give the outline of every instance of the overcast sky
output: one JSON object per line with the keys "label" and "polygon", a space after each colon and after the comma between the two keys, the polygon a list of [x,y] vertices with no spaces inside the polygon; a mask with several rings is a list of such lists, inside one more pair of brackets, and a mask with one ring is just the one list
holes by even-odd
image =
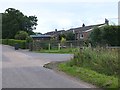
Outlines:
{"label": "overcast sky", "polygon": [[8,8],[14,8],[20,10],[24,14],[28,16],[33,15],[37,16],[38,20],[38,25],[36,30],[34,30],[34,32],[38,32],[45,33],[50,31],[54,31],[56,29],[60,30],[65,29],[65,30],[71,28],[78,27],[82,26],[83,22],[87,27],[87,25],[91,25],[95,24],[104,23],[104,19],[106,18],[109,19],[111,24],[117,24],[118,12],[118,1],[120,0],[0,0],[0,13],[2,13]]}

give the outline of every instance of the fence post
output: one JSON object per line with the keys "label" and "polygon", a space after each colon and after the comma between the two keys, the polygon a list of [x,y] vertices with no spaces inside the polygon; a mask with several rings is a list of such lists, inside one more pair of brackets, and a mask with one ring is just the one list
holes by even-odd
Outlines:
{"label": "fence post", "polygon": [[32,51],[33,51],[33,43],[29,43],[29,50]]}
{"label": "fence post", "polygon": [[48,50],[50,50],[50,48],[51,44],[49,42],[48,46]]}
{"label": "fence post", "polygon": [[89,42],[88,47],[91,48],[91,43],[90,44]]}
{"label": "fence post", "polygon": [[73,46],[71,42],[70,45],[71,49]]}
{"label": "fence post", "polygon": [[60,43],[58,43],[58,50],[60,50]]}

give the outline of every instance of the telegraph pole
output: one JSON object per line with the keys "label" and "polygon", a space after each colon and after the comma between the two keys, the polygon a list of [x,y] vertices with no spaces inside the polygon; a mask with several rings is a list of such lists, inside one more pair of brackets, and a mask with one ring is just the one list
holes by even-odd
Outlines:
{"label": "telegraph pole", "polygon": [[118,3],[118,25],[120,25],[120,0]]}

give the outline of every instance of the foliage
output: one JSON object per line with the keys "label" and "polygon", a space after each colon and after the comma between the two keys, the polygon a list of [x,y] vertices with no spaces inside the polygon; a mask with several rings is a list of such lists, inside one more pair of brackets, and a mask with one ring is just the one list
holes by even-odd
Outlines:
{"label": "foliage", "polygon": [[33,38],[29,36],[27,36],[26,41],[28,43],[29,43],[33,42]]}
{"label": "foliage", "polygon": [[0,44],[2,44],[2,39],[0,39]]}
{"label": "foliage", "polygon": [[74,66],[70,66],[66,63],[63,63],[59,64],[59,70],[66,72],[66,73],[75,77],[80,78],[81,81],[81,79],[85,81],[93,84],[98,86],[102,88],[111,88],[109,89],[113,88],[114,90],[118,90],[119,86],[118,85],[118,78],[117,78],[113,76],[109,76],[102,74],[99,73],[95,71],[88,69],[80,67]]}
{"label": "foliage", "polygon": [[2,12],[2,30],[3,28],[2,33],[2,37],[3,39],[8,38],[9,39],[13,39],[16,33],[21,30],[25,31],[29,34],[31,34],[34,32],[31,30],[35,29],[35,27],[37,24],[37,17],[35,16],[27,16],[25,15],[21,12],[20,11],[13,8],[8,8],[8,10],[7,8],[3,14]]}
{"label": "foliage", "polygon": [[93,50],[89,48],[85,48],[87,49],[84,49],[80,52],[75,53],[74,58],[74,59],[69,62],[70,67],[71,66],[75,66],[87,68],[98,72],[104,74],[112,76],[116,76],[117,78],[119,70],[118,63],[118,50],[100,49],[102,48],[93,49]]}
{"label": "foliage", "polygon": [[119,46],[120,44],[120,39],[119,34],[120,36],[120,26],[103,26],[105,27],[93,28],[95,29],[91,32],[90,37],[90,41],[91,41],[93,45],[103,45],[107,44],[111,46]]}
{"label": "foliage", "polygon": [[13,46],[16,44],[19,44],[19,46],[21,49],[25,49],[26,47],[26,40],[21,40],[9,39],[2,39],[2,44]]}
{"label": "foliage", "polygon": [[43,53],[55,53],[66,54],[70,53],[68,54],[72,54],[77,50],[74,48],[70,49],[72,48],[66,48],[58,50],[57,47],[56,49],[48,50],[44,50],[44,49],[36,52]]}
{"label": "foliage", "polygon": [[67,32],[69,33],[66,33],[66,40],[75,40],[75,34],[71,32]]}
{"label": "foliage", "polygon": [[75,40],[75,34],[71,32],[68,32],[64,34],[60,34],[59,36],[59,40],[63,39],[62,38],[62,37],[65,38],[67,39],[65,40]]}
{"label": "foliage", "polygon": [[102,35],[103,40],[104,40],[109,44],[113,46],[115,45],[118,46],[120,45],[120,40],[119,42],[118,38],[120,34],[118,31],[120,30],[120,26],[118,30],[118,26],[107,26],[102,28],[103,32],[103,37]]}
{"label": "foliage", "polygon": [[16,33],[15,38],[15,39],[20,40],[26,40],[27,36],[28,38],[28,33],[24,31],[20,31]]}
{"label": "foliage", "polygon": [[64,34],[60,34],[58,38],[59,38],[60,41],[62,38],[66,38],[66,35]]}
{"label": "foliage", "polygon": [[64,43],[65,45],[66,40],[63,36],[61,39],[61,47],[64,47]]}
{"label": "foliage", "polygon": [[93,32],[91,34],[91,41],[95,43],[93,44],[97,44],[95,45],[100,44],[101,44],[101,41],[102,33],[100,29],[101,28],[96,28],[98,27],[94,28]]}
{"label": "foliage", "polygon": [[61,39],[61,42],[62,44],[66,42],[66,40],[63,36]]}

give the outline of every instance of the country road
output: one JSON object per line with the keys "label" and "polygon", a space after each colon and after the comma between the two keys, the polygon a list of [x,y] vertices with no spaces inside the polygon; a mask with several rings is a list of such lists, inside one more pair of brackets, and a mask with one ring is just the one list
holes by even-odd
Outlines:
{"label": "country road", "polygon": [[2,88],[93,88],[95,87],[91,85],[81,81],[79,81],[73,78],[68,77],[64,75],[58,73],[54,71],[43,67],[43,65],[48,63],[52,61],[64,61],[69,60],[74,56],[70,54],[52,54],[40,53],[30,52],[26,50],[14,50],[14,48],[13,47],[4,45],[5,46],[2,46],[2,81]]}

